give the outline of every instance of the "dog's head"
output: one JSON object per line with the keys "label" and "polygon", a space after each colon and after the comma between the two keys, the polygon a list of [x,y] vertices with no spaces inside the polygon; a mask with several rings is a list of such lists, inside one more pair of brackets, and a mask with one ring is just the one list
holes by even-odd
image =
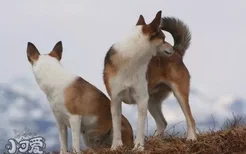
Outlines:
{"label": "dog's head", "polygon": [[144,18],[143,15],[140,15],[138,20],[136,26],[141,26],[143,35],[147,36],[148,40],[153,47],[156,48],[157,53],[168,57],[172,55],[174,51],[172,45],[165,41],[165,35],[160,28],[161,18],[161,11],[158,11],[156,15],[154,19],[153,19],[151,23],[147,24],[146,23]]}
{"label": "dog's head", "polygon": [[30,42],[28,42],[27,47],[27,58],[31,65],[34,72],[35,73],[38,71],[47,71],[53,67],[53,66],[57,66],[60,65],[60,61],[62,57],[62,51],[63,51],[62,47],[62,43],[60,40],[54,47],[52,51],[47,54],[40,54],[38,50],[34,44]]}

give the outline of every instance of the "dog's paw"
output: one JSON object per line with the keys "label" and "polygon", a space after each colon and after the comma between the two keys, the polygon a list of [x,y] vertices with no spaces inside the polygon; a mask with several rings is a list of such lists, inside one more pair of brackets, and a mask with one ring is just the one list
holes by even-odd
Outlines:
{"label": "dog's paw", "polygon": [[187,141],[196,141],[197,139],[196,134],[188,134],[186,140]]}
{"label": "dog's paw", "polygon": [[138,152],[144,151],[144,145],[136,144],[135,144],[134,148],[131,150],[136,151],[140,151]]}
{"label": "dog's paw", "polygon": [[111,150],[115,150],[120,147],[123,146],[122,140],[121,142],[120,140],[112,144],[111,149]]}

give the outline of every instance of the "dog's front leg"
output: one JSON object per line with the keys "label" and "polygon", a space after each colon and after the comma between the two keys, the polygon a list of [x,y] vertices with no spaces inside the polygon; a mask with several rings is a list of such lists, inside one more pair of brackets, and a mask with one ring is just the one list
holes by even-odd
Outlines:
{"label": "dog's front leg", "polygon": [[118,147],[123,145],[121,133],[121,118],[122,106],[121,101],[118,96],[113,96],[111,100],[111,113],[112,117],[113,133],[113,139],[111,147],[112,150],[114,150]]}
{"label": "dog's front leg", "polygon": [[57,113],[57,112],[53,110],[53,112],[55,116],[56,120],[56,124],[58,128],[59,137],[60,143],[60,154],[66,154],[67,152],[67,127],[64,123],[60,117],[59,113]]}
{"label": "dog's front leg", "polygon": [[64,123],[60,122],[57,122],[60,123],[56,125],[58,125],[59,132],[60,146],[60,154],[66,154],[67,152],[67,127]]}
{"label": "dog's front leg", "polygon": [[77,153],[81,152],[80,151],[80,139],[81,135],[80,137],[81,128],[82,116],[78,115],[71,115],[69,119],[70,124],[72,133],[72,144],[73,150]]}
{"label": "dog's front leg", "polygon": [[136,138],[134,144],[134,149],[132,150],[136,150],[143,151],[144,149],[144,140],[145,134],[144,136],[145,126],[145,121],[147,117],[148,102],[149,96],[147,91],[147,87],[146,89],[141,89],[140,93],[135,98],[136,101],[138,106],[138,118],[137,131]]}

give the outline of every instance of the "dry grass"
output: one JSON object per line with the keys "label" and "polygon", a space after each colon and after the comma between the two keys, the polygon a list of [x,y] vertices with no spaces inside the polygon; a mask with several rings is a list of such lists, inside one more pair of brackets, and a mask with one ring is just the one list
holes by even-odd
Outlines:
{"label": "dry grass", "polygon": [[[177,134],[172,133],[171,135],[166,133],[163,137],[150,137],[146,138],[146,142],[144,154],[242,154],[246,154],[246,125],[241,117],[237,117],[233,115],[233,119],[229,119],[225,122],[220,131],[215,131],[211,130],[205,133],[199,133],[197,141],[186,141],[186,138],[177,137]],[[142,153],[140,152],[133,151],[129,148],[120,148],[115,151],[110,151],[110,149],[90,149],[83,152],[86,154],[125,154]]]}
{"label": "dry grass", "polygon": [[227,120],[222,127],[220,131],[211,130],[208,132],[199,132],[197,141],[186,141],[186,139],[182,137],[178,137],[178,135],[173,133],[171,134],[166,134],[162,137],[146,137],[145,152],[140,152],[132,151],[130,148],[122,147],[115,151],[111,151],[107,148],[95,149],[89,149],[82,152],[85,154],[133,154],[137,153],[152,154],[246,154],[246,126],[241,117],[233,116],[233,119]]}
{"label": "dry grass", "polygon": [[[172,137],[171,136],[167,137],[150,137],[147,139],[145,147],[147,149],[141,153],[150,154],[164,154],[162,153],[169,154],[233,154],[231,153],[237,154],[241,154],[246,153],[246,127],[241,126],[237,128],[237,126],[232,128],[215,132],[206,133],[198,135],[198,140],[194,142],[190,141],[186,141],[184,138]],[[92,150],[92,149],[84,151],[85,154],[96,154],[94,153],[101,154],[130,154],[137,153],[128,148],[121,148],[115,151],[110,151],[110,149],[100,149]]]}

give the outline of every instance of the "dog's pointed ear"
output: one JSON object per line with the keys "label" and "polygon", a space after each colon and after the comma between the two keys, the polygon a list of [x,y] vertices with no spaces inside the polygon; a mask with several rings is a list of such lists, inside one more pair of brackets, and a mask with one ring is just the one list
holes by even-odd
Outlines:
{"label": "dog's pointed ear", "polygon": [[38,60],[40,54],[38,50],[33,43],[29,42],[27,44],[27,57],[30,63],[32,64],[36,61]]}
{"label": "dog's pointed ear", "polygon": [[144,19],[143,15],[140,15],[136,25],[146,25],[145,19]]}
{"label": "dog's pointed ear", "polygon": [[63,49],[62,42],[62,41],[58,41],[60,42],[57,42],[53,49],[49,54],[51,56],[55,58],[59,61],[61,60],[62,56]]}
{"label": "dog's pointed ear", "polygon": [[151,23],[149,24],[152,29],[152,30],[157,31],[160,25],[161,21],[161,17],[162,11],[158,11],[155,17]]}

